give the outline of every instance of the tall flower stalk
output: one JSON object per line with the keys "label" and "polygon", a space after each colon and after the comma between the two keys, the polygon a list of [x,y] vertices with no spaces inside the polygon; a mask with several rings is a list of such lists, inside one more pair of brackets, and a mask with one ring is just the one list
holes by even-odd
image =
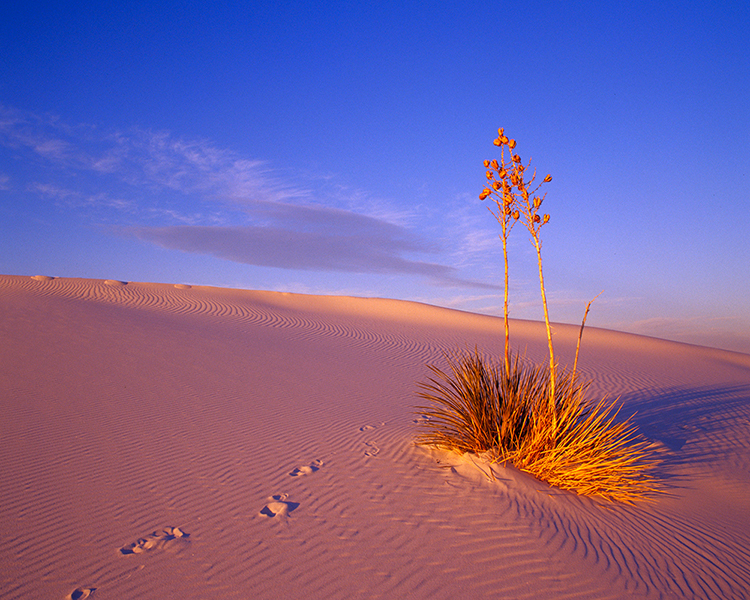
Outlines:
{"label": "tall flower stalk", "polygon": [[[551,181],[552,177],[548,175],[531,190],[536,179],[536,169],[529,179],[525,179],[526,171],[530,166],[530,162],[524,167],[520,156],[515,152],[516,141],[505,136],[504,129],[500,127],[497,138],[492,142],[501,149],[501,162],[484,160],[488,185],[479,196],[481,200],[491,197],[496,203],[497,211],[490,210],[501,225],[505,268],[504,316],[506,337],[505,344],[505,354],[506,368],[509,368],[508,290],[507,237],[514,223],[520,219],[531,235],[531,241],[536,250],[541,294],[548,343],[550,372],[549,399],[554,431],[556,430],[555,391],[556,367],[542,263],[540,230],[551,219],[547,213],[540,217],[538,213],[546,194],[539,196],[538,192],[542,185]],[[505,147],[507,147],[509,161],[506,162]]]}
{"label": "tall flower stalk", "polygon": [[484,165],[487,170],[486,174],[488,182],[492,189],[486,187],[479,198],[483,200],[490,196],[495,203],[496,207],[493,211],[492,205],[487,207],[501,226],[501,232],[500,237],[502,241],[504,264],[504,321],[505,343],[504,354],[505,372],[510,373],[509,317],[509,308],[508,304],[509,292],[508,239],[510,233],[518,218],[514,213],[516,199],[512,191],[503,178],[507,175],[507,170],[510,166],[505,159],[504,145],[509,144],[509,153],[515,145],[515,140],[509,140],[503,136],[503,129],[500,129],[496,145],[499,140],[506,140],[499,144],[501,151],[501,160],[499,164],[496,159],[484,161]]}
{"label": "tall flower stalk", "polygon": [[587,303],[579,332],[576,348],[575,357],[573,368],[573,376],[576,376],[580,345],[587,316],[590,309],[591,305],[603,292],[603,291]]}

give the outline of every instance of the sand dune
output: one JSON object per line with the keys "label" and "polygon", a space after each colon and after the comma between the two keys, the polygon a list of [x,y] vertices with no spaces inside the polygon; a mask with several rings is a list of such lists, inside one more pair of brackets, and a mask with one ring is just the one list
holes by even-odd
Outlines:
{"label": "sand dune", "polygon": [[[415,383],[429,375],[424,363],[441,363],[443,351],[469,347],[499,354],[503,341],[501,319],[394,300],[312,296],[174,285],[41,277],[0,276],[0,597],[7,598],[519,598],[750,598],[750,356],[592,328],[585,330],[580,366],[596,394],[619,395],[643,433],[657,444],[665,461],[660,472],[668,492],[653,503],[630,507],[600,503],[557,490],[514,469],[415,445]],[[546,341],[541,323],[512,321],[512,345],[536,361],[545,359]],[[578,327],[557,325],[554,335],[562,363],[572,362]]]}

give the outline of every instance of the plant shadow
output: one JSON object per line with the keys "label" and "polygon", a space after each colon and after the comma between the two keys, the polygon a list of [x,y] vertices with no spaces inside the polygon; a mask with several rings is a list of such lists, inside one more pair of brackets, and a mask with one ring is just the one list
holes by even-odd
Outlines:
{"label": "plant shadow", "polygon": [[750,452],[750,385],[729,386],[675,387],[635,392],[620,398],[624,406],[623,414],[636,413],[632,420],[644,436],[663,445],[661,476],[668,479],[674,468],[688,464],[710,464],[726,456],[728,452]]}

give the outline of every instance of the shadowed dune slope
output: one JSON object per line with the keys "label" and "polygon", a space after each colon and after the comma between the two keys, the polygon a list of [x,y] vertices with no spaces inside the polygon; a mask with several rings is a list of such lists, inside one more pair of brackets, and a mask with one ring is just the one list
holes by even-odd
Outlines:
{"label": "shadowed dune slope", "polygon": [[[750,356],[592,328],[585,330],[579,366],[597,394],[618,395],[642,432],[659,447],[667,493],[652,504],[629,507],[605,505],[555,489],[513,469],[414,445],[416,382],[429,376],[425,363],[443,364],[443,351],[477,346],[486,353],[502,353],[503,319],[394,300],[312,296],[162,284],[0,275],[0,595],[4,598],[377,598],[746,598],[750,589]],[[511,340],[514,348],[534,360],[546,360],[546,341],[542,323],[512,321]],[[572,363],[578,326],[556,325],[555,338],[562,364]]]}

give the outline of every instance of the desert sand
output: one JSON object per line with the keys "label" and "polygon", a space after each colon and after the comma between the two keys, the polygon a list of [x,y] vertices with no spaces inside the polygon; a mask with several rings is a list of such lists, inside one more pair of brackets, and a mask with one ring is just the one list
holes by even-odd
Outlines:
{"label": "desert sand", "polygon": [[[502,319],[395,300],[313,296],[180,285],[0,275],[0,597],[10,599],[247,598],[512,598],[750,598],[750,356],[587,327],[578,367],[592,381],[592,395],[617,396],[664,460],[659,472],[666,493],[634,507],[611,504],[557,490],[513,468],[414,445],[416,384],[429,376],[426,364],[442,364],[443,351],[475,347],[499,355],[504,345]],[[545,361],[546,340],[542,323],[512,320],[511,345],[531,359]],[[572,363],[578,326],[555,325],[555,344],[561,363]]]}

